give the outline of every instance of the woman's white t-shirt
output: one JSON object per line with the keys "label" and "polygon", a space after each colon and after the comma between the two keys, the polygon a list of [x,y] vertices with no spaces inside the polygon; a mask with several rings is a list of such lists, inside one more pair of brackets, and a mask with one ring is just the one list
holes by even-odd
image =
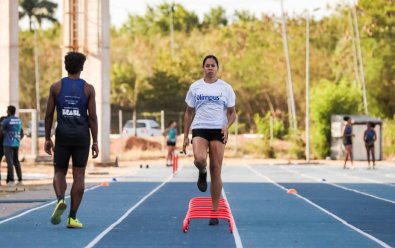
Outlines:
{"label": "woman's white t-shirt", "polygon": [[227,108],[235,106],[235,94],[231,86],[231,85],[220,79],[213,83],[206,83],[202,78],[193,83],[190,87],[185,100],[188,106],[195,109],[195,115],[192,124],[192,129],[222,129],[227,123]]}

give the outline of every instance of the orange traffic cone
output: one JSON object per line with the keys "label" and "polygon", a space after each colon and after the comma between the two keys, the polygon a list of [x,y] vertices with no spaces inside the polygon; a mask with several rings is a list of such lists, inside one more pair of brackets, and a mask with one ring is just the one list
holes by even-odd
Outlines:
{"label": "orange traffic cone", "polygon": [[107,182],[102,182],[101,181],[100,186],[105,186],[103,187],[109,186],[109,183]]}

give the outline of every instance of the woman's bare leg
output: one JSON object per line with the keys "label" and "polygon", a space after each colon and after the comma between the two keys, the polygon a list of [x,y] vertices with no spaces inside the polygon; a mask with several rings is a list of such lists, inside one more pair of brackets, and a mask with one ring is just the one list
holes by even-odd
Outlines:
{"label": "woman's bare leg", "polygon": [[369,170],[370,168],[370,147],[369,146],[365,146],[366,148],[367,155],[368,165]]}
{"label": "woman's bare leg", "polygon": [[373,170],[375,167],[375,152],[374,147],[373,145],[370,149],[371,151],[372,158]]}
{"label": "woman's bare leg", "polygon": [[218,205],[221,194],[222,188],[222,182],[221,175],[223,156],[224,156],[225,144],[219,141],[211,141],[209,145],[210,147],[209,152],[210,160],[210,164],[211,186],[211,193],[213,206],[213,210],[216,211],[218,210]]}
{"label": "woman's bare leg", "polygon": [[201,192],[205,192],[207,189],[207,155],[208,145],[209,145],[208,141],[200,137],[194,137],[192,142],[193,146],[194,158],[194,163],[197,168],[198,168],[199,172],[199,177],[197,183],[198,188]]}

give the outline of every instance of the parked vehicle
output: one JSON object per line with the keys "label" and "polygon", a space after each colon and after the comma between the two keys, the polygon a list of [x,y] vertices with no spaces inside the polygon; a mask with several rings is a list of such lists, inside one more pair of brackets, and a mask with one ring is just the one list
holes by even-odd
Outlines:
{"label": "parked vehicle", "polygon": [[[37,134],[38,137],[44,137],[45,135],[45,129],[44,120],[40,120],[38,123],[38,127]],[[28,137],[30,137],[32,136],[32,132],[31,128],[32,124],[33,123],[29,122],[26,130],[24,130],[24,134]]]}
{"label": "parked vehicle", "polygon": [[[137,136],[140,137],[158,136],[162,135],[161,128],[159,124],[155,120],[147,119],[138,119],[137,121],[136,119],[137,131]],[[123,128],[123,134],[131,135],[135,135],[135,130],[133,126],[133,120],[128,120],[125,124]]]}
{"label": "parked vehicle", "polygon": [[[38,123],[37,137],[45,137],[45,122],[44,120],[40,120]],[[27,127],[28,128],[24,129],[24,135],[28,136],[26,137],[30,137],[32,136],[31,123],[32,122],[29,122]],[[52,128],[51,133],[51,138],[54,135],[57,122],[55,122]]]}

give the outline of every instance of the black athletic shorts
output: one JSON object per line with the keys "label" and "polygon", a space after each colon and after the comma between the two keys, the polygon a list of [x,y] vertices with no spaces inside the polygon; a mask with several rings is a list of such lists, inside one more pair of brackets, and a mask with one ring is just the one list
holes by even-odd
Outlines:
{"label": "black athletic shorts", "polygon": [[176,142],[168,141],[166,142],[167,146],[170,146],[175,147],[176,146]]}
{"label": "black athletic shorts", "polygon": [[83,168],[86,167],[89,155],[90,147],[90,145],[86,146],[71,146],[61,145],[55,144],[54,151],[54,165],[56,168],[60,168],[67,169],[69,164],[70,156],[72,159],[72,163],[73,167]]}
{"label": "black athletic shorts", "polygon": [[351,137],[347,137],[343,139],[343,145],[346,145],[344,146],[348,145],[352,145],[352,141]]}
{"label": "black athletic shorts", "polygon": [[374,147],[374,141],[368,141],[366,142],[365,140],[365,147],[370,148]]}
{"label": "black athletic shorts", "polygon": [[221,132],[221,129],[193,129],[192,132],[192,141],[194,137],[200,137],[205,139],[210,142],[210,141],[214,141],[216,140],[221,142],[224,143],[224,136]]}

